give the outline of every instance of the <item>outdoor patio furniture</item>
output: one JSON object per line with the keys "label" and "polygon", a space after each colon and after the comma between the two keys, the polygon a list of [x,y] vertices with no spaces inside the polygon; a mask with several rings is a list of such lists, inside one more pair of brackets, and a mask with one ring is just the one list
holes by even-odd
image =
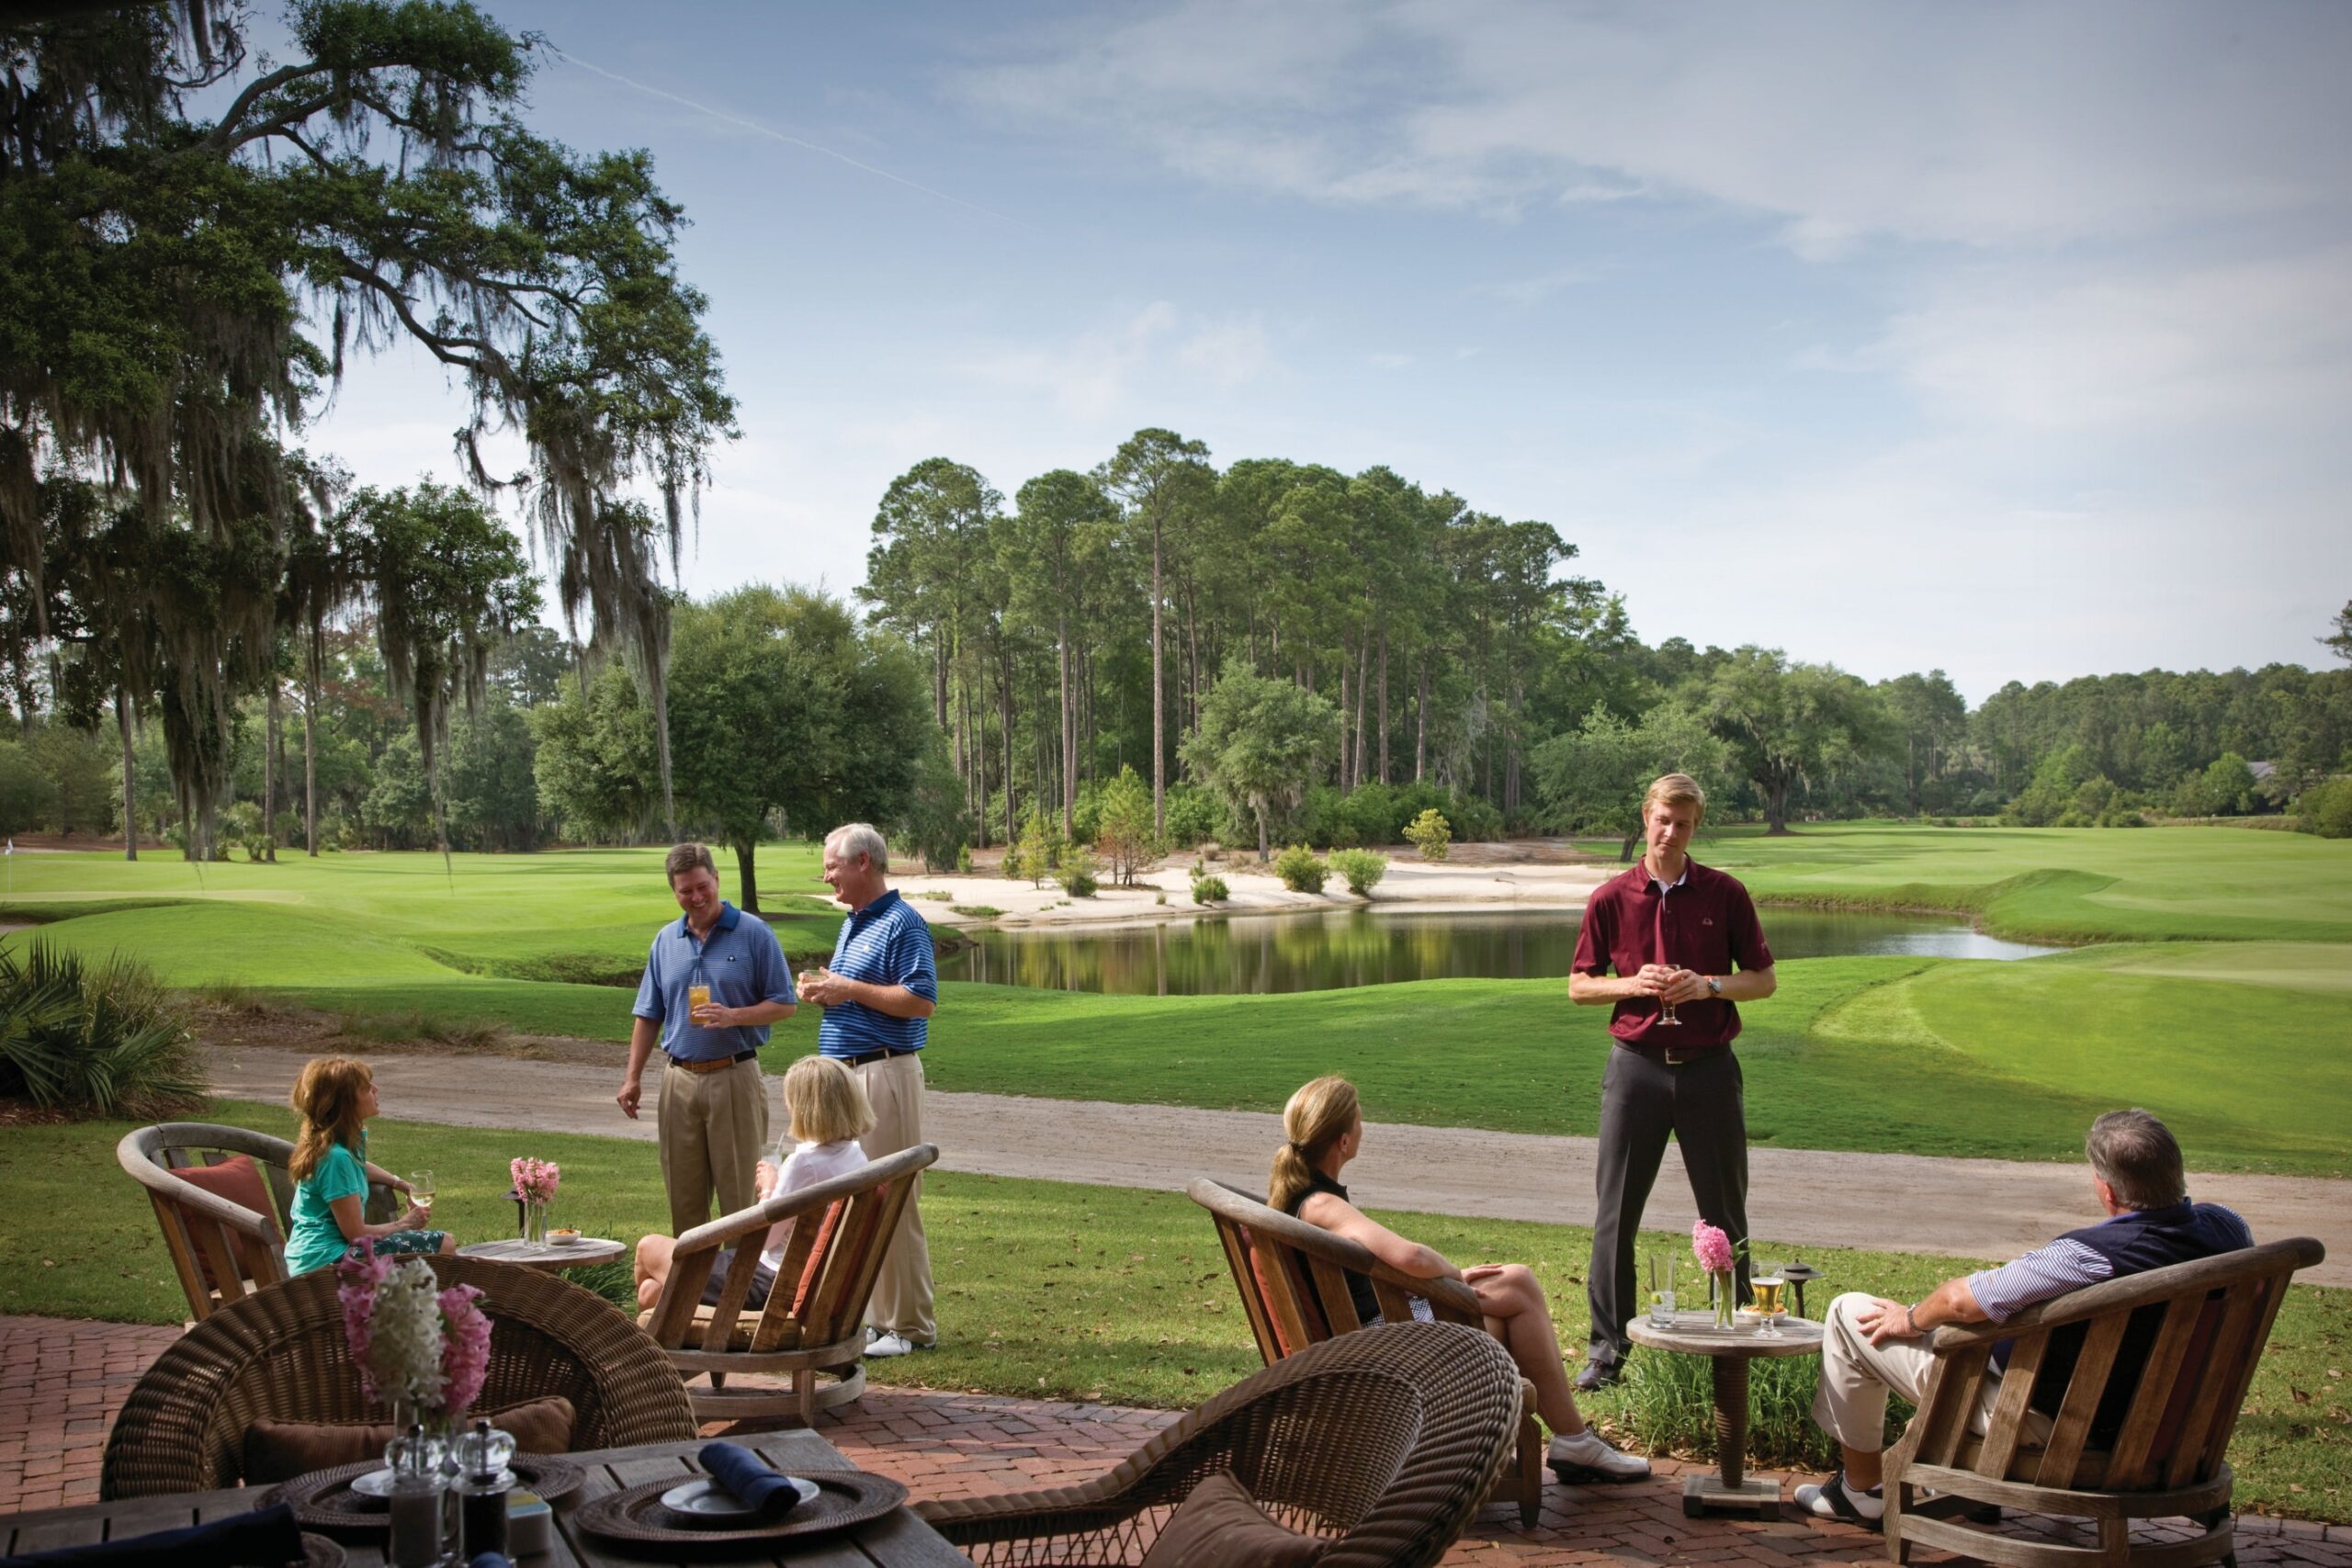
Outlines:
{"label": "outdoor patio furniture", "polygon": [[[1993,1325],[1940,1328],[1931,1342],[1937,1359],[1912,1425],[1885,1457],[1885,1534],[1889,1554],[1900,1563],[1920,1544],[2018,1568],[2120,1567],[2136,1557],[2173,1568],[2233,1559],[2232,1471],[2223,1459],[2252,1376],[2293,1272],[2324,1258],[2323,1245],[2308,1237],[2273,1243],[2093,1285]],[[2095,1520],[2098,1544],[2079,1546],[1998,1535],[1948,1516],[1988,1506]],[[2185,1516],[2206,1527],[2200,1538],[2132,1550],[2132,1520]],[[2012,1342],[1994,1409],[1981,1436],[1970,1431],[1992,1348],[2004,1338]],[[2037,1379],[2048,1385],[2045,1404],[2055,1412],[2045,1444],[2031,1445],[2026,1417]]]}
{"label": "outdoor patio furniture", "polygon": [[[146,1190],[161,1226],[175,1271],[186,1292],[194,1321],[202,1322],[224,1304],[288,1278],[284,1249],[295,1186],[286,1168],[294,1146],[287,1140],[232,1125],[174,1122],[138,1128],[122,1137],[116,1151],[120,1167]],[[251,1158],[274,1209],[263,1213],[196,1185],[183,1174],[191,1168],[218,1167],[241,1156]],[[390,1174],[370,1164],[367,1217],[380,1224],[396,1212]]]}
{"label": "outdoor patio furniture", "polygon": [[1434,1564],[1464,1532],[1510,1462],[1521,1411],[1521,1380],[1505,1349],[1481,1328],[1407,1322],[1333,1337],[1281,1359],[1182,1417],[1103,1476],[1082,1485],[918,1503],[920,1515],[978,1562],[1135,1562],[1196,1485],[1213,1474],[1229,1471],[1271,1517],[1293,1529],[1330,1539],[1323,1566]]}
{"label": "outdoor patio furniture", "polygon": [[[1458,1280],[1413,1278],[1383,1264],[1360,1245],[1285,1214],[1227,1185],[1200,1177],[1186,1189],[1189,1197],[1211,1213],[1262,1358],[1271,1365],[1312,1345],[1361,1329],[1345,1275],[1351,1270],[1370,1277],[1384,1320],[1396,1325],[1412,1321],[1411,1301],[1426,1299],[1436,1320],[1484,1328],[1475,1292]],[[1515,1461],[1498,1482],[1498,1494],[1517,1503],[1523,1524],[1532,1528],[1540,1513],[1546,1445],[1534,1419],[1532,1384],[1523,1385]]]}
{"label": "outdoor patio furniture", "polygon": [[[812,1425],[817,1412],[856,1399],[864,1391],[864,1316],[883,1258],[920,1173],[938,1158],[938,1148],[926,1143],[888,1156],[854,1171],[705,1224],[679,1237],[661,1296],[638,1320],[686,1382],[707,1373],[710,1385],[689,1390],[696,1417],[705,1420],[790,1416]],[[797,1221],[764,1307],[747,1312],[744,1306],[769,1230],[783,1220]],[[727,1376],[739,1371],[789,1375],[789,1391],[726,1386]],[[706,1286],[721,1255],[730,1259],[717,1304],[702,1303]]]}
{"label": "outdoor patio furniture", "polygon": [[[702,1473],[696,1460],[705,1440],[691,1436],[682,1440],[632,1443],[569,1456],[585,1474],[584,1484],[555,1502],[551,1521],[556,1539],[551,1552],[516,1557],[523,1568],[641,1568],[650,1561],[688,1562],[722,1561],[748,1568],[755,1565],[870,1564],[876,1568],[954,1568],[970,1563],[903,1503],[875,1518],[820,1538],[718,1545],[700,1551],[662,1551],[594,1535],[583,1517],[584,1504],[617,1491],[656,1481],[685,1482]],[[269,1489],[236,1486],[165,1499],[119,1500],[14,1515],[0,1512],[0,1554],[119,1541],[193,1519],[216,1520],[254,1510]],[[842,1452],[814,1432],[795,1430],[751,1435],[738,1439],[774,1467],[797,1474],[860,1472]],[[380,1568],[387,1557],[386,1531],[380,1529],[339,1531],[340,1557],[353,1568]],[[660,1373],[674,1394],[677,1381],[664,1366]]]}
{"label": "outdoor patio furniture", "polygon": [[[156,1359],[132,1390],[107,1439],[100,1493],[108,1499],[221,1488],[241,1481],[243,1437],[256,1420],[362,1425],[385,1418],[362,1397],[359,1375],[348,1351],[333,1271],[321,1270],[223,1305]],[[662,1351],[611,1303],[584,1289],[539,1270],[453,1258],[427,1258],[441,1282],[477,1285],[492,1325],[489,1371],[475,1408],[489,1412],[559,1393],[573,1405],[572,1450],[691,1438],[697,1431],[684,1391]]]}

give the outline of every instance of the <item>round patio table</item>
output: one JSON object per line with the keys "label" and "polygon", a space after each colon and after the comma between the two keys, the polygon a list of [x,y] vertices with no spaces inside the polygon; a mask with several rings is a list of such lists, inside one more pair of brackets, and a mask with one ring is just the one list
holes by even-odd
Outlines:
{"label": "round patio table", "polygon": [[1630,1339],[1646,1348],[1710,1357],[1719,1455],[1717,1474],[1692,1472],[1684,1478],[1683,1512],[1693,1518],[1713,1510],[1776,1515],[1781,1500],[1779,1483],[1747,1479],[1746,1449],[1749,1418],[1748,1362],[1752,1359],[1819,1354],[1823,1337],[1822,1324],[1787,1314],[1777,1321],[1778,1337],[1762,1337],[1757,1320],[1744,1319],[1733,1329],[1717,1328],[1713,1310],[1677,1312],[1669,1327],[1654,1326],[1645,1312],[1626,1325]]}
{"label": "round patio table", "polygon": [[460,1256],[554,1271],[609,1262],[622,1256],[628,1250],[626,1243],[616,1240],[582,1235],[577,1242],[563,1246],[530,1243],[515,1238],[466,1244],[458,1249]]}

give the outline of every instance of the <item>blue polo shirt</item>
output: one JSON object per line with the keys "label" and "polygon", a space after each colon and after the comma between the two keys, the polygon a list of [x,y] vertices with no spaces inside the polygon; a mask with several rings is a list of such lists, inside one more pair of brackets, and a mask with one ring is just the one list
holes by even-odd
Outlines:
{"label": "blue polo shirt", "polygon": [[[829,970],[841,977],[872,984],[899,986],[935,1004],[937,990],[933,945],[926,921],[893,890],[888,890],[869,905],[848,915],[841,928]],[[920,1051],[927,1042],[927,1019],[893,1017],[857,1002],[843,1002],[825,1008],[819,1036],[820,1053],[842,1059],[880,1049]]]}
{"label": "blue polo shirt", "polygon": [[633,1010],[636,1016],[662,1023],[661,1047],[668,1055],[680,1060],[721,1060],[765,1044],[771,1032],[765,1025],[707,1030],[690,1022],[689,987],[696,983],[707,983],[714,1004],[745,1008],[764,1001],[797,1004],[791,975],[776,936],[761,919],[724,902],[707,940],[697,940],[684,918],[662,927],[653,939]]}

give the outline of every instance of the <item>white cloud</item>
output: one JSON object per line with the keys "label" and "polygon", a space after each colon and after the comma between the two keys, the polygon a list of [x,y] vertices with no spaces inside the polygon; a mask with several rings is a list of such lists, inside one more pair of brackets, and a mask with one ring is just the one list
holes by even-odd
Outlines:
{"label": "white cloud", "polygon": [[1380,6],[1181,2],[1050,39],[962,80],[972,100],[1028,120],[1069,122],[1122,136],[1193,178],[1338,202],[1409,202],[1508,211],[1536,200],[1681,192],[1783,218],[1788,241],[1807,254],[1829,254],[1869,234],[1999,245],[2144,232],[2190,221],[2346,209],[2345,72],[2352,54],[2352,9],[2120,3],[1939,7],[1846,1],[1799,7],[1678,5],[1567,7],[1520,0],[1395,0]]}
{"label": "white cloud", "polygon": [[1170,380],[1190,378],[1220,388],[1233,388],[1259,380],[1280,369],[1261,320],[1256,316],[1214,319],[1183,313],[1164,299],[1148,304],[1121,321],[1042,343],[1027,341],[991,345],[948,357],[951,373],[1008,389],[1044,394],[1067,416],[1100,416],[1160,398]]}

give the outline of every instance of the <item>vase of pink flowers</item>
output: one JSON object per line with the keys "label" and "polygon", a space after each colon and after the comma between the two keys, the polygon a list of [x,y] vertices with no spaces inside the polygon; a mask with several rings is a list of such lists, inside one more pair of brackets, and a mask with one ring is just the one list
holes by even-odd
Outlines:
{"label": "vase of pink flowers", "polygon": [[1700,1219],[1692,1228],[1692,1249],[1697,1265],[1712,1278],[1716,1327],[1728,1329],[1736,1326],[1736,1292],[1735,1287],[1736,1248],[1724,1231]]}
{"label": "vase of pink flowers", "polygon": [[509,1162],[514,1195],[522,1209],[523,1240],[535,1245],[546,1243],[551,1204],[560,1185],[560,1165],[533,1156],[520,1156]]}

